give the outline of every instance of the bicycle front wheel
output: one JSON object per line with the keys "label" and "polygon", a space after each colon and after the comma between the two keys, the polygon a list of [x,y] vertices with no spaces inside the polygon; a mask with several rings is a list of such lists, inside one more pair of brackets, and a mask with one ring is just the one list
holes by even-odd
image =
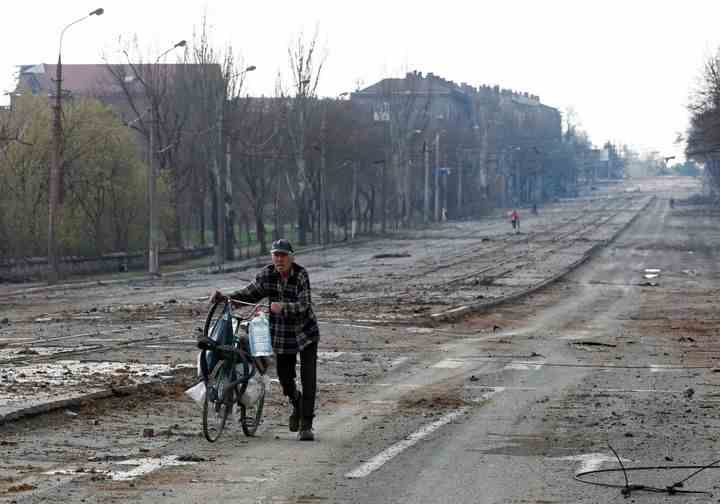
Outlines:
{"label": "bicycle front wheel", "polygon": [[262,417],[265,395],[265,388],[264,383],[261,379],[262,386],[262,390],[259,398],[253,406],[249,407],[244,406],[242,403],[239,404],[241,420],[241,426],[244,434],[249,437],[253,437],[262,421]]}
{"label": "bicycle front wheel", "polygon": [[229,368],[223,362],[219,362],[215,367],[208,378],[206,385],[206,392],[203,407],[203,433],[206,439],[210,442],[215,442],[221,435],[228,417],[232,410],[234,402],[234,387],[226,387],[226,384],[232,379],[232,375],[228,370]]}

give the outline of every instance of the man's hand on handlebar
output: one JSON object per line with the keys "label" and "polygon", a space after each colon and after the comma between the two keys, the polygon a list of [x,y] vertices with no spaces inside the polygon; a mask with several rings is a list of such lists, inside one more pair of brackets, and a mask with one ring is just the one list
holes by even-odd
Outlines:
{"label": "man's hand on handlebar", "polygon": [[210,296],[209,303],[211,305],[217,302],[227,299],[227,297],[218,290],[217,290]]}

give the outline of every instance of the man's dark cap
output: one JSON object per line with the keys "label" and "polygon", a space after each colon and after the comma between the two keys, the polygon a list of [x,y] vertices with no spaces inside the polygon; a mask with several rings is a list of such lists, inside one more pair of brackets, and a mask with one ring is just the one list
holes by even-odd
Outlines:
{"label": "man's dark cap", "polygon": [[291,255],[294,255],[294,251],[292,246],[287,239],[278,239],[272,243],[271,249],[271,253],[283,253]]}

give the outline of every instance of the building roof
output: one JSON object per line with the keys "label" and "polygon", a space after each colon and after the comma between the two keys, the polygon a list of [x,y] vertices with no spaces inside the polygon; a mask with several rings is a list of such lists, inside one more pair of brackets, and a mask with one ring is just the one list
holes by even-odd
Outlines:
{"label": "building roof", "polygon": [[461,99],[476,96],[482,97],[487,96],[502,97],[517,104],[529,106],[541,106],[540,97],[529,93],[523,93],[507,89],[503,89],[498,86],[489,86],[483,85],[476,88],[465,83],[458,84],[452,81],[445,79],[430,72],[424,75],[420,71],[407,72],[405,78],[387,78],[363,89],[357,91],[351,95],[356,98],[363,97],[379,97],[384,95],[409,93],[418,94],[451,95]]}
{"label": "building roof", "polygon": [[421,94],[450,94],[454,92],[462,92],[459,86],[454,83],[441,78],[429,72],[425,77],[421,72],[408,72],[405,78],[386,78],[374,84],[352,94],[358,96],[366,95],[377,96],[392,94],[410,93]]}
{"label": "building roof", "polygon": [[[141,75],[150,69],[158,75],[174,75],[181,66],[185,70],[202,65],[178,64],[137,64],[134,69],[128,64],[118,65],[96,64],[62,64],[62,86],[64,90],[72,94],[82,96],[108,96],[121,94],[123,90],[115,75],[123,77],[126,83],[136,86],[137,91],[141,91],[140,84],[136,79],[135,70]],[[31,90],[33,94],[53,94],[57,65],[41,63],[34,65],[21,65],[19,73],[18,90],[23,88]],[[220,66],[215,63],[213,71],[220,72]]]}

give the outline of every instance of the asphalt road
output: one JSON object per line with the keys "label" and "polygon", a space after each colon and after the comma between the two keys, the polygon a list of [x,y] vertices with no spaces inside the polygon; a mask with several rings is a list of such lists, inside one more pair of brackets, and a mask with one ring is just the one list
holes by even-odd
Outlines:
{"label": "asphalt road", "polygon": [[[181,395],[185,383],[161,385],[145,394],[101,402],[4,426],[0,443],[9,448],[0,469],[7,476],[0,483],[7,499],[19,502],[268,502],[458,502],[467,503],[574,502],[589,503],[621,501],[620,489],[585,485],[572,479],[577,471],[618,466],[607,444],[613,446],[628,466],[693,465],[711,462],[719,447],[715,410],[718,402],[718,320],[713,308],[717,294],[719,235],[714,210],[689,204],[669,210],[666,197],[686,198],[689,186],[648,180],[637,200],[617,194],[602,226],[591,219],[571,233],[570,249],[596,232],[604,236],[628,223],[628,208],[640,214],[619,237],[574,272],[532,294],[448,324],[428,323],[424,313],[461,306],[474,296],[461,296],[453,305],[441,305],[428,293],[402,307],[403,316],[383,324],[393,304],[377,303],[373,315],[353,315],[342,299],[402,291],[425,275],[429,286],[445,285],[463,272],[485,271],[462,246],[468,236],[457,235],[461,249],[408,267],[408,281],[397,278],[352,293],[337,287],[338,271],[312,264],[328,301],[323,327],[324,340],[316,443],[298,443],[287,430],[285,407],[275,387],[259,437],[247,439],[234,427],[214,446],[200,438],[198,409]],[[688,469],[629,472],[631,481],[664,487],[687,476]],[[120,297],[133,296],[138,303],[157,295],[159,285],[121,295],[117,290],[102,306],[129,304]],[[207,280],[192,279],[173,287],[180,301],[208,289]],[[712,468],[692,478],[684,487],[718,493]],[[557,272],[577,258],[561,260],[562,247],[546,260]],[[667,497],[638,490],[631,495],[635,502],[656,502]],[[466,231],[479,246],[488,232],[467,225]],[[715,502],[706,493],[681,497],[684,502]],[[146,440],[138,434],[147,426],[166,433]],[[545,223],[553,238],[564,234],[558,221]],[[172,305],[161,318],[185,324]],[[610,473],[601,481],[622,484],[622,474]],[[515,236],[492,238],[506,241],[499,249],[515,246]],[[543,264],[534,257],[522,263],[542,270]],[[518,267],[515,279],[535,276]],[[374,250],[397,249],[398,239]],[[182,361],[185,354],[174,349],[171,359]],[[175,458],[180,455],[192,455],[183,466]],[[77,311],[92,309],[93,303],[82,302]],[[490,285],[489,298],[503,281]],[[503,282],[527,286],[541,281],[528,282]],[[407,321],[408,312],[422,315]],[[413,237],[415,244],[430,237]],[[21,329],[32,325],[18,320]]]}

